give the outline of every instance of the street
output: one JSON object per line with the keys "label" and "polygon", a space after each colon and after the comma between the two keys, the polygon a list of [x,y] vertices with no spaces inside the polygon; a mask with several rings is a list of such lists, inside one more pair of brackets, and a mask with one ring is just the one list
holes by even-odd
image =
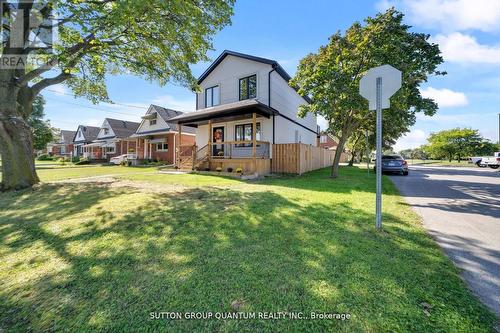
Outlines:
{"label": "street", "polygon": [[409,176],[390,176],[392,180],[406,200],[423,219],[423,223],[425,227],[456,265],[463,270],[462,275],[473,292],[498,315],[500,315],[500,171],[487,168],[469,168],[429,167],[411,166]]}

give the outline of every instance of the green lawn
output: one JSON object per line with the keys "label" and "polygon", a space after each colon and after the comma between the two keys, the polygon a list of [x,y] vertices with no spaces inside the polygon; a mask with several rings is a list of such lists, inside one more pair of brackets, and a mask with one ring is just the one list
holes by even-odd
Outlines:
{"label": "green lawn", "polygon": [[[0,332],[50,331],[237,332],[285,331],[296,332],[382,332],[492,332],[495,318],[467,290],[456,269],[422,228],[417,217],[397,194],[393,184],[384,177],[384,232],[374,231],[374,177],[357,168],[341,168],[341,179],[331,180],[327,169],[296,177],[271,178],[252,182],[202,175],[138,174],[137,168],[123,173],[120,167],[100,167],[118,172],[124,186],[99,183],[44,184],[32,191],[0,194]],[[150,311],[199,311],[230,312],[233,301],[239,304],[237,311],[300,311],[308,315],[312,311],[351,314],[351,320],[150,320]],[[431,306],[428,315],[423,311],[423,301]],[[62,178],[44,173],[42,180]],[[61,173],[69,171],[56,169],[45,172]]]}

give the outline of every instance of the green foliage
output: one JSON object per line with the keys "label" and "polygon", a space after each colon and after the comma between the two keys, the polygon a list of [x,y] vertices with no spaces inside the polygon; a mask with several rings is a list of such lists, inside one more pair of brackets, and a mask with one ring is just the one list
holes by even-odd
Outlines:
{"label": "green foliage", "polygon": [[39,150],[46,148],[46,144],[54,140],[53,131],[49,121],[43,120],[44,116],[44,109],[45,101],[42,95],[38,95],[35,99],[33,103],[33,110],[27,121],[29,125],[32,129],[33,139],[33,145],[34,149]]}
{"label": "green foliage", "polygon": [[53,157],[52,157],[47,154],[43,154],[39,156],[38,155],[37,160],[42,161],[52,161],[53,159]]}
{"label": "green foliage", "polygon": [[399,154],[405,158],[406,159],[415,159],[424,160],[428,159],[428,155],[427,154],[422,147],[418,147],[420,148],[408,149],[406,149],[399,152]]}
{"label": "green foliage", "polygon": [[394,141],[409,129],[415,123],[417,111],[430,116],[436,112],[438,106],[433,100],[422,97],[419,90],[420,84],[426,81],[428,76],[446,74],[437,70],[437,66],[443,62],[438,46],[428,42],[429,35],[410,31],[410,26],[403,24],[403,14],[391,8],[384,13],[365,19],[365,24],[355,23],[343,34],[339,32],[331,36],[326,46],[321,46],[317,53],[311,53],[301,60],[296,75],[291,81],[291,85],[299,87],[299,93],[312,97],[313,103],[301,106],[300,115],[303,116],[308,112],[324,116],[329,124],[328,131],[339,139],[339,152],[356,129],[371,129],[374,133],[375,113],[368,111],[367,101],[359,95],[359,79],[372,67],[389,64],[401,70],[403,74],[402,88],[391,98],[391,108],[383,111],[383,121],[388,125],[384,126],[384,142]]}
{"label": "green foliage", "polygon": [[431,134],[428,139],[428,144],[424,146],[424,151],[432,157],[437,159],[446,158],[450,161],[455,158],[459,161],[466,156],[485,155],[490,155],[495,151],[496,145],[483,138],[478,131],[468,128],[453,128],[455,129],[445,130]]}
{"label": "green foliage", "polygon": [[90,164],[90,160],[86,158],[81,158],[77,161],[73,163],[76,165],[83,165]]}

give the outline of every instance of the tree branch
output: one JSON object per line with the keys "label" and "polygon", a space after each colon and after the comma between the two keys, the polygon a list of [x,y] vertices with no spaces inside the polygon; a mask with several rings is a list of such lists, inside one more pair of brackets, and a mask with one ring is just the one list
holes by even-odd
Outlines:
{"label": "tree branch", "polygon": [[31,87],[32,91],[35,96],[40,93],[40,91],[52,85],[58,84],[72,77],[72,74],[62,72],[58,75],[52,78],[46,78],[35,84]]}

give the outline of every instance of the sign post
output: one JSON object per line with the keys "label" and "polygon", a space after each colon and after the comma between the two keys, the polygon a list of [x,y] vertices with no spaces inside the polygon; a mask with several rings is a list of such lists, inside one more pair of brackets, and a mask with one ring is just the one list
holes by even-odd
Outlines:
{"label": "sign post", "polygon": [[370,172],[370,157],[369,140],[369,132],[370,131],[366,130],[366,149],[367,167],[367,173],[369,176]]}
{"label": "sign post", "polygon": [[384,65],[375,68],[371,68],[360,81],[359,94],[369,101],[369,110],[376,110],[376,228],[381,230],[382,224],[382,198],[381,194],[382,190],[382,110],[390,107],[390,97],[400,89],[402,80],[400,71],[389,65]]}

